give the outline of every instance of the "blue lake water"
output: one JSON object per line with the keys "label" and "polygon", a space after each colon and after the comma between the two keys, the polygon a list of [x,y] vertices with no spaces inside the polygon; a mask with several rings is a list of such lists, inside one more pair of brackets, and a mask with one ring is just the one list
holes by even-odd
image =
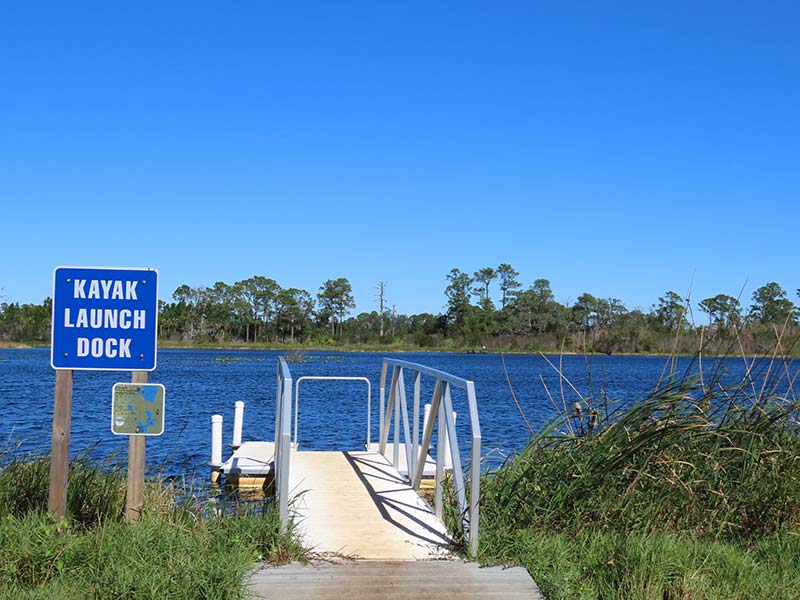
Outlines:
{"label": "blue lake water", "polygon": [[[147,439],[147,471],[161,470],[166,474],[206,477],[210,451],[210,415],[223,414],[224,458],[229,454],[235,400],[245,401],[243,441],[273,439],[277,351],[195,350],[164,350],[158,352],[158,368],[150,374],[150,381],[166,386],[165,434]],[[49,348],[0,349],[0,452],[50,452],[55,375],[49,364]],[[496,456],[522,449],[531,436],[511,396],[500,354],[401,353],[390,357],[424,364],[476,382],[484,455]],[[329,450],[350,450],[363,448],[366,426],[366,387],[363,383],[305,382],[301,384],[299,434],[302,449]],[[662,377],[669,359],[664,357],[584,356],[549,356],[582,395],[608,396],[612,403],[629,403],[648,394]],[[70,453],[88,452],[92,457],[127,456],[127,438],[110,432],[112,384],[129,381],[130,373],[75,371]],[[509,355],[504,358],[515,393],[532,427],[537,430],[556,415],[554,404],[571,406],[577,396],[543,357],[536,355]],[[378,430],[378,390],[383,353],[351,353],[312,351],[304,353],[302,361],[289,364],[294,379],[307,375],[364,376],[371,380],[373,392],[372,429],[374,441]],[[719,368],[723,381],[739,382],[746,371],[742,359],[706,360],[703,365],[706,375]],[[469,423],[464,397],[454,395],[459,439],[469,440]],[[799,372],[796,363],[773,364],[769,374],[794,377]],[[688,357],[677,360],[677,372],[697,373],[697,363]],[[755,365],[756,386],[770,367],[764,359]],[[423,381],[423,402],[430,401],[432,383]]]}

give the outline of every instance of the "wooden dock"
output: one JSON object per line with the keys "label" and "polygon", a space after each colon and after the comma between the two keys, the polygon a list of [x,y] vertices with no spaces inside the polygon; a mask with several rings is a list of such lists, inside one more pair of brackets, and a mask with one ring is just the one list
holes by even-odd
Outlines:
{"label": "wooden dock", "polygon": [[458,561],[425,561],[411,562],[355,561],[344,564],[327,563],[303,565],[295,563],[280,567],[264,567],[253,573],[249,581],[249,591],[258,598],[266,600],[284,600],[288,598],[301,598],[305,600],[424,600],[432,597],[438,600],[546,600],[523,567],[507,568],[498,567],[480,568],[477,564]]}
{"label": "wooden dock", "polygon": [[274,476],[274,456],[275,446],[274,442],[250,441],[241,445],[228,460],[221,464],[220,470],[225,476],[226,484],[234,488],[247,489],[256,489],[265,487],[265,484],[272,480]]}
{"label": "wooden dock", "polygon": [[436,558],[445,555],[450,541],[443,524],[433,513],[429,504],[413,490],[386,458],[377,452],[293,452],[291,458],[290,493],[294,500],[292,507],[299,532],[315,553],[326,555],[335,554],[358,558],[386,560],[412,560]]}
{"label": "wooden dock", "polygon": [[[478,554],[479,527],[480,433],[474,383],[428,367],[395,359],[384,359],[381,374],[379,437],[386,444],[394,418],[394,439],[381,451],[370,435],[370,388],[368,378],[328,376],[304,376],[297,380],[362,380],[367,383],[366,438],[364,451],[302,451],[297,442],[297,395],[294,399],[294,441],[291,434],[293,380],[285,359],[278,362],[274,442],[240,442],[243,404],[238,402],[234,425],[234,454],[223,463],[221,457],[221,415],[212,416],[212,478],[224,474],[226,486],[270,489],[275,496],[282,528],[294,527],[306,547],[311,548],[311,564],[261,568],[252,573],[248,582],[250,595],[265,599],[294,597],[308,599],[380,598],[415,599],[543,599],[526,569],[481,568],[457,559],[450,553],[451,541],[445,527],[428,502],[412,487],[409,471],[414,472],[417,464],[407,465],[406,444],[417,446],[426,459],[423,471],[414,478],[419,487],[429,487],[445,475],[428,454],[435,425],[438,455],[450,473],[457,491],[456,504],[470,526],[465,530],[470,555]],[[461,389],[467,400],[470,429],[470,481],[464,477],[451,396],[453,389]],[[434,379],[429,418],[420,429],[421,376]],[[413,410],[408,410],[404,369],[413,388]],[[391,389],[386,395],[387,380]]]}
{"label": "wooden dock", "polygon": [[448,550],[449,540],[443,523],[434,515],[430,505],[411,488],[386,457],[375,451],[353,452],[296,452],[292,451],[290,485],[293,498],[292,509],[298,529],[306,544],[313,548],[313,561],[305,566],[295,563],[281,567],[264,567],[251,574],[248,589],[257,598],[282,600],[290,596],[312,600],[333,600],[370,598],[421,600],[425,598],[450,599],[545,600],[525,568],[481,568],[476,564],[455,560]]}

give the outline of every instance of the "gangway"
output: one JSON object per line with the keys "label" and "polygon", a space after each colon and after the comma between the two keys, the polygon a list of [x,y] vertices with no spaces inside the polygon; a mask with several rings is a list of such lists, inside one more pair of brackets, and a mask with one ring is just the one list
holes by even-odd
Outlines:
{"label": "gangway", "polygon": [[[281,357],[278,361],[274,442],[244,442],[220,468],[228,481],[265,481],[265,489],[273,489],[284,531],[292,524],[318,558],[365,559],[390,566],[404,560],[453,559],[450,550],[454,541],[443,524],[446,447],[452,462],[451,483],[461,517],[458,538],[466,542],[470,556],[478,552],[481,438],[474,382],[412,362],[387,358],[382,360],[379,400],[379,428],[377,441],[371,438],[372,397],[370,379],[359,377],[304,376],[294,382],[287,362]],[[363,451],[303,451],[297,431],[301,381],[366,382],[366,433]],[[461,450],[453,412],[453,395],[457,392],[466,399],[470,436],[468,478],[464,473]],[[538,598],[538,590],[524,569],[515,571],[513,584],[506,574],[505,598]],[[267,568],[254,575],[253,588],[262,597],[280,575],[279,570]],[[485,591],[495,585],[489,570],[471,571],[465,565],[462,577]],[[431,391],[429,419],[422,421],[422,380]],[[433,487],[433,506],[419,492],[426,478]],[[435,459],[429,455],[435,432],[437,441]],[[319,589],[317,572],[306,573]],[[391,573],[406,573],[391,567]],[[455,597],[448,593],[437,597]],[[366,573],[357,569],[351,573]]]}
{"label": "gangway", "polygon": [[[382,361],[379,402],[379,428],[377,441],[372,436],[372,388],[368,377],[304,376],[294,382],[287,362],[281,357],[278,362],[276,392],[275,431],[273,442],[244,442],[220,468],[228,482],[239,484],[272,482],[282,524],[286,529],[292,517],[306,539],[318,552],[387,558],[428,558],[440,555],[452,542],[442,522],[445,458],[452,459],[453,482],[463,520],[463,534],[473,555],[477,552],[479,506],[480,427],[473,382],[419,364],[387,358]],[[366,430],[363,452],[315,452],[302,450],[299,434],[300,383],[315,381],[356,382],[366,384]],[[467,401],[472,438],[469,492],[461,463],[461,454],[453,416],[452,389],[462,389]],[[422,423],[422,377],[430,378],[433,391],[430,403],[430,417]],[[418,493],[426,480],[433,489],[433,507]],[[437,456],[435,460],[429,455],[434,431],[438,433]],[[410,410],[406,385],[407,374],[412,388]]]}

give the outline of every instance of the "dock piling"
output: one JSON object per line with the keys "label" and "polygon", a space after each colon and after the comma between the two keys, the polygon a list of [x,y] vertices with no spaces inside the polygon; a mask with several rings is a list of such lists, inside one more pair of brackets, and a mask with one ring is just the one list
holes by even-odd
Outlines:
{"label": "dock piling", "polygon": [[223,416],[218,414],[211,417],[211,460],[209,464],[211,471],[211,481],[214,485],[219,482],[220,475],[220,471],[222,464],[222,430]]}
{"label": "dock piling", "polygon": [[244,401],[236,401],[235,404],[234,418],[232,442],[231,447],[234,452],[241,446],[243,423]]}

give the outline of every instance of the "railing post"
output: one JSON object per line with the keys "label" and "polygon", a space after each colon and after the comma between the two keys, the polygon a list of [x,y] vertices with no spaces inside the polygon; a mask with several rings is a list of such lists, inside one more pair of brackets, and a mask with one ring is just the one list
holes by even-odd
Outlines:
{"label": "railing post", "polygon": [[[444,445],[445,449],[444,466],[444,470],[453,470],[452,453],[449,441],[450,438],[445,429]],[[457,413],[452,410],[453,420],[455,424],[457,421]]]}
{"label": "railing post", "polygon": [[387,373],[388,364],[385,359],[382,363],[380,382],[380,392],[379,415],[379,448],[382,454],[383,451],[382,447],[384,436],[384,424],[385,402],[386,373]]}
{"label": "railing post", "polygon": [[420,371],[415,370],[413,384],[413,429],[412,446],[413,468],[409,462],[409,480],[413,482],[416,478],[416,472],[419,456],[419,417],[420,401],[421,375]]}
{"label": "railing post", "polygon": [[[411,476],[414,460],[412,456],[412,443],[408,419],[408,412],[403,372],[401,371],[398,380],[398,395],[399,411],[403,427],[403,437],[405,441],[404,445],[407,471],[407,478],[409,482],[413,481]],[[396,446],[395,454],[399,454],[399,446]],[[396,465],[395,468],[399,470]]]}
{"label": "railing post", "polygon": [[[481,437],[479,425],[473,428],[471,465],[470,498],[469,549],[470,554],[474,557],[478,554],[479,534],[479,513],[480,481]],[[469,381],[466,386],[466,391],[471,420],[473,424],[478,424],[477,401],[473,382]]]}
{"label": "railing post", "polygon": [[282,493],[282,482],[285,475],[282,467],[283,463],[283,453],[284,451],[282,441],[283,401],[285,383],[282,365],[279,365],[280,373],[276,401],[276,417],[277,421],[275,438],[274,442],[275,446],[274,470],[275,468],[275,494],[279,510],[279,515],[281,523],[281,528],[283,528]]}
{"label": "railing post", "polygon": [[467,509],[466,493],[465,488],[464,477],[453,416],[451,395],[449,383],[446,387],[442,404],[440,410],[442,410],[441,417],[446,428],[453,464],[452,473],[454,485],[459,506],[462,513],[466,515]]}
{"label": "railing post", "polygon": [[276,398],[275,411],[274,442],[274,458],[273,462],[274,472],[273,478],[274,482],[274,493],[276,501],[279,501],[280,475],[278,468],[280,461],[280,446],[279,442],[280,434],[280,428],[279,426],[281,414],[281,397],[283,381],[283,375],[281,362],[282,358],[279,357],[278,362],[276,378]]}
{"label": "railing post", "polygon": [[299,410],[299,385],[300,381],[299,379],[296,386],[295,384],[294,397],[294,428],[293,443],[295,448],[298,449],[298,432]]}
{"label": "railing post", "polygon": [[[445,410],[444,402],[438,402],[438,410],[434,413],[433,405],[431,409],[432,421],[437,421],[437,449],[434,504],[435,504],[435,514],[441,519],[443,516],[443,481],[444,471],[443,467],[444,449],[442,435],[444,424],[444,419],[443,415]],[[449,393],[449,383],[445,383],[443,396]]]}
{"label": "railing post", "polygon": [[278,506],[281,529],[284,533],[288,528],[289,517],[288,512],[288,494],[290,459],[291,424],[292,382],[288,366],[281,356],[278,365],[276,397],[275,449],[274,462],[274,475],[275,495]]}
{"label": "railing post", "polygon": [[422,476],[424,472],[424,468],[431,442],[434,424],[440,401],[441,395],[441,381],[437,379],[435,385],[429,411],[430,416],[425,423],[422,440],[414,478],[412,481],[412,486],[415,490],[419,490]]}
{"label": "railing post", "polygon": [[399,405],[403,398],[402,398],[400,390],[402,390],[403,374],[403,369],[398,367],[399,372],[397,377],[393,378],[397,389],[394,393],[394,429],[393,452],[393,465],[396,470],[399,470],[399,451],[400,429],[400,414]]}
{"label": "railing post", "polygon": [[288,528],[288,519],[289,467],[290,463],[291,415],[290,409],[291,403],[292,379],[288,376],[283,383],[284,389],[282,403],[283,407],[282,416],[281,457],[280,469],[282,473],[280,491],[281,495],[279,508],[282,532],[285,532]]}
{"label": "railing post", "polygon": [[371,432],[371,383],[367,380],[368,391],[367,406],[367,419],[366,434],[365,449],[369,451]]}
{"label": "railing post", "polygon": [[395,366],[392,373],[388,402],[382,423],[382,429],[380,439],[379,451],[382,455],[385,453],[389,432],[391,420],[391,416],[394,406],[397,374],[399,370],[399,367]]}

